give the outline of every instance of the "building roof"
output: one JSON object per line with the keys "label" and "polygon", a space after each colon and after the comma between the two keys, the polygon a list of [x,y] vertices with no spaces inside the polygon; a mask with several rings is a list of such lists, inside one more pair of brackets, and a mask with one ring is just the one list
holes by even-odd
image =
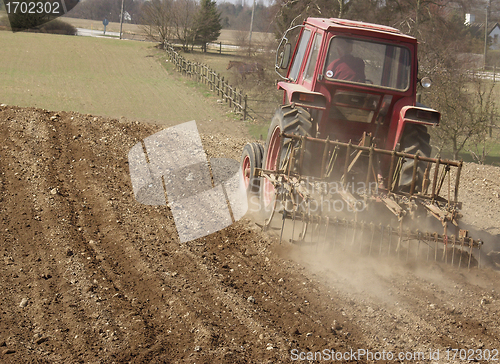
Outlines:
{"label": "building roof", "polygon": [[[474,36],[483,35],[484,35],[484,23],[473,23],[469,26],[472,31]],[[488,29],[488,36],[490,35],[492,31],[496,28],[500,28],[500,23],[496,22],[494,23],[489,24]]]}

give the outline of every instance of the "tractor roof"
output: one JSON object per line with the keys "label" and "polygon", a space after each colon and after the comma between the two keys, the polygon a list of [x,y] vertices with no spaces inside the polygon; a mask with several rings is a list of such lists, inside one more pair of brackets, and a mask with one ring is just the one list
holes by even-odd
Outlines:
{"label": "tractor roof", "polygon": [[342,31],[344,32],[348,30],[354,33],[360,34],[367,32],[374,33],[383,38],[402,38],[408,42],[416,42],[415,38],[404,34],[399,30],[395,28],[383,25],[364,22],[334,18],[316,18],[310,17],[304,22],[326,31]]}

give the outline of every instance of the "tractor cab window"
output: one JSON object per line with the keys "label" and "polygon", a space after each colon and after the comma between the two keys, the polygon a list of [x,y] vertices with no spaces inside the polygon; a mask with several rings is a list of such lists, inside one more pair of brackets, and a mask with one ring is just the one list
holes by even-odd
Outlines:
{"label": "tractor cab window", "polygon": [[302,34],[298,47],[297,52],[294,57],[294,59],[288,76],[291,81],[296,81],[302,64],[308,43],[311,35],[311,30],[305,29]]}
{"label": "tractor cab window", "polygon": [[327,80],[339,80],[349,82],[369,84],[404,91],[408,89],[410,80],[410,53],[407,48],[390,44],[378,43],[342,37],[333,37],[330,42],[328,54],[324,68],[324,75]]}
{"label": "tractor cab window", "polygon": [[318,33],[315,34],[313,42],[308,61],[306,67],[304,75],[304,80],[307,81],[311,81],[314,75],[314,72],[316,67],[316,63],[321,44],[322,38],[322,34]]}

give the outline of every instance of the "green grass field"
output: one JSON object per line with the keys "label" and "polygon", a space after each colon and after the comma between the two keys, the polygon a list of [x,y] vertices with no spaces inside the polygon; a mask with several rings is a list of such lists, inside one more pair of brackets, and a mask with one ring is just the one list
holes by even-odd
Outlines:
{"label": "green grass field", "polygon": [[227,110],[206,97],[193,87],[186,87],[188,80],[177,73],[162,66],[161,62],[165,63],[165,52],[156,49],[152,43],[88,37],[81,37],[28,33],[14,33],[3,31],[0,35],[0,43],[2,47],[0,54],[0,103],[27,107],[32,106],[56,111],[63,110],[118,118],[123,117],[133,120],[147,121],[170,125],[191,120],[208,123],[213,119],[223,117]]}

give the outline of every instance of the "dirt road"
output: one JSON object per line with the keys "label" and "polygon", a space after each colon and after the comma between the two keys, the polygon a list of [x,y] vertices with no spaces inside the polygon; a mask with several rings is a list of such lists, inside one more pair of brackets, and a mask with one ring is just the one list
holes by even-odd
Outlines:
{"label": "dirt road", "polygon": [[[498,272],[490,268],[468,271],[432,262],[407,263],[390,257],[369,258],[297,248],[264,234],[251,221],[243,220],[222,231],[185,244],[179,243],[171,214],[167,207],[143,206],[133,198],[126,155],[133,145],[161,129],[156,126],[64,112],[59,113],[3,106],[0,110],[0,292],[0,363],[286,363],[295,361],[324,362],[332,355],[340,362],[391,361],[448,363],[488,357],[493,362],[500,360],[500,284]],[[470,224],[477,220],[492,232],[498,224],[493,193],[500,192],[497,168],[486,171],[472,168],[465,179],[471,184],[463,190],[485,199],[482,209],[490,205],[487,216],[469,217]],[[238,158],[246,140],[225,135],[221,132],[203,136],[202,140],[209,157]]]}

